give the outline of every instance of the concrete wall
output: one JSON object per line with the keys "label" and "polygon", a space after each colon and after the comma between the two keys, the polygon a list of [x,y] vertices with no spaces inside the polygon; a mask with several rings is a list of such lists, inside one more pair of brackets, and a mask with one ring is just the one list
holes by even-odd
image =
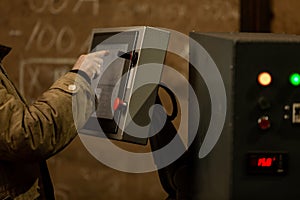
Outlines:
{"label": "concrete wall", "polygon": [[287,0],[283,1],[279,0],[273,0],[273,7],[274,17],[272,25],[272,32],[280,33],[299,34],[300,34],[300,16],[299,12],[300,6],[300,1],[294,0]]}

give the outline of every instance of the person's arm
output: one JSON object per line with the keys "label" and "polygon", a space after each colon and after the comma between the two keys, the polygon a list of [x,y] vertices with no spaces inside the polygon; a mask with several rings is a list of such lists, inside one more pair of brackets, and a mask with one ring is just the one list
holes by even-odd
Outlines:
{"label": "person's arm", "polygon": [[[89,84],[82,76],[69,72],[58,80],[35,102],[29,106],[8,92],[6,87],[0,81],[0,160],[15,161],[36,161],[41,159],[45,159],[56,153],[70,143],[77,133],[76,128],[82,127],[94,109],[94,96]],[[90,56],[77,61],[73,69],[78,69],[79,65],[81,70],[88,74],[91,79],[97,74],[97,70],[93,71],[91,66],[98,65],[95,69],[100,68],[99,58],[94,59]]]}

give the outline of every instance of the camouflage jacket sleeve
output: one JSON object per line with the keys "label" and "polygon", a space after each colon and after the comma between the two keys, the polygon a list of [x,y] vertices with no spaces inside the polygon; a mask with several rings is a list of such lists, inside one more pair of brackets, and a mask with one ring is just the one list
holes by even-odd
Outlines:
{"label": "camouflage jacket sleeve", "polygon": [[74,73],[69,72],[58,80],[44,93],[40,97],[36,102],[29,106],[14,92],[12,84],[1,77],[0,81],[0,160],[17,161],[36,161],[41,159],[45,159],[56,153],[67,145],[77,134],[76,128],[82,126],[90,115],[94,106],[94,100],[91,89],[85,79]]}

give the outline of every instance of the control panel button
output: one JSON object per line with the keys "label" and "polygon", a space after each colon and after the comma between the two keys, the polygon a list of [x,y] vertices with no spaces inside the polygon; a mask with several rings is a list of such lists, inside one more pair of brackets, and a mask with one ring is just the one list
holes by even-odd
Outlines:
{"label": "control panel button", "polygon": [[260,97],[258,100],[258,104],[260,109],[262,110],[266,110],[270,108],[271,106],[271,104],[269,100],[265,97]]}
{"label": "control panel button", "polygon": [[113,110],[115,111],[119,109],[124,108],[127,106],[127,103],[120,99],[121,98],[116,98],[113,105]]}
{"label": "control panel button", "polygon": [[268,116],[263,116],[259,118],[258,121],[258,125],[261,130],[265,130],[269,129],[271,125],[270,120]]}

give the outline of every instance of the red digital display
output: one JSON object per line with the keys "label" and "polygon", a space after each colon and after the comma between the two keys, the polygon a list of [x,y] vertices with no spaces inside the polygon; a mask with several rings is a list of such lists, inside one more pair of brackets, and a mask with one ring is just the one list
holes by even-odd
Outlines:
{"label": "red digital display", "polygon": [[270,152],[272,153],[264,152],[256,152],[252,153],[248,153],[247,156],[247,172],[251,174],[285,174],[287,170],[287,153],[278,153]]}
{"label": "red digital display", "polygon": [[263,158],[258,158],[257,162],[257,166],[260,167],[271,167],[276,159],[276,157],[271,158],[269,157],[261,157]]}

